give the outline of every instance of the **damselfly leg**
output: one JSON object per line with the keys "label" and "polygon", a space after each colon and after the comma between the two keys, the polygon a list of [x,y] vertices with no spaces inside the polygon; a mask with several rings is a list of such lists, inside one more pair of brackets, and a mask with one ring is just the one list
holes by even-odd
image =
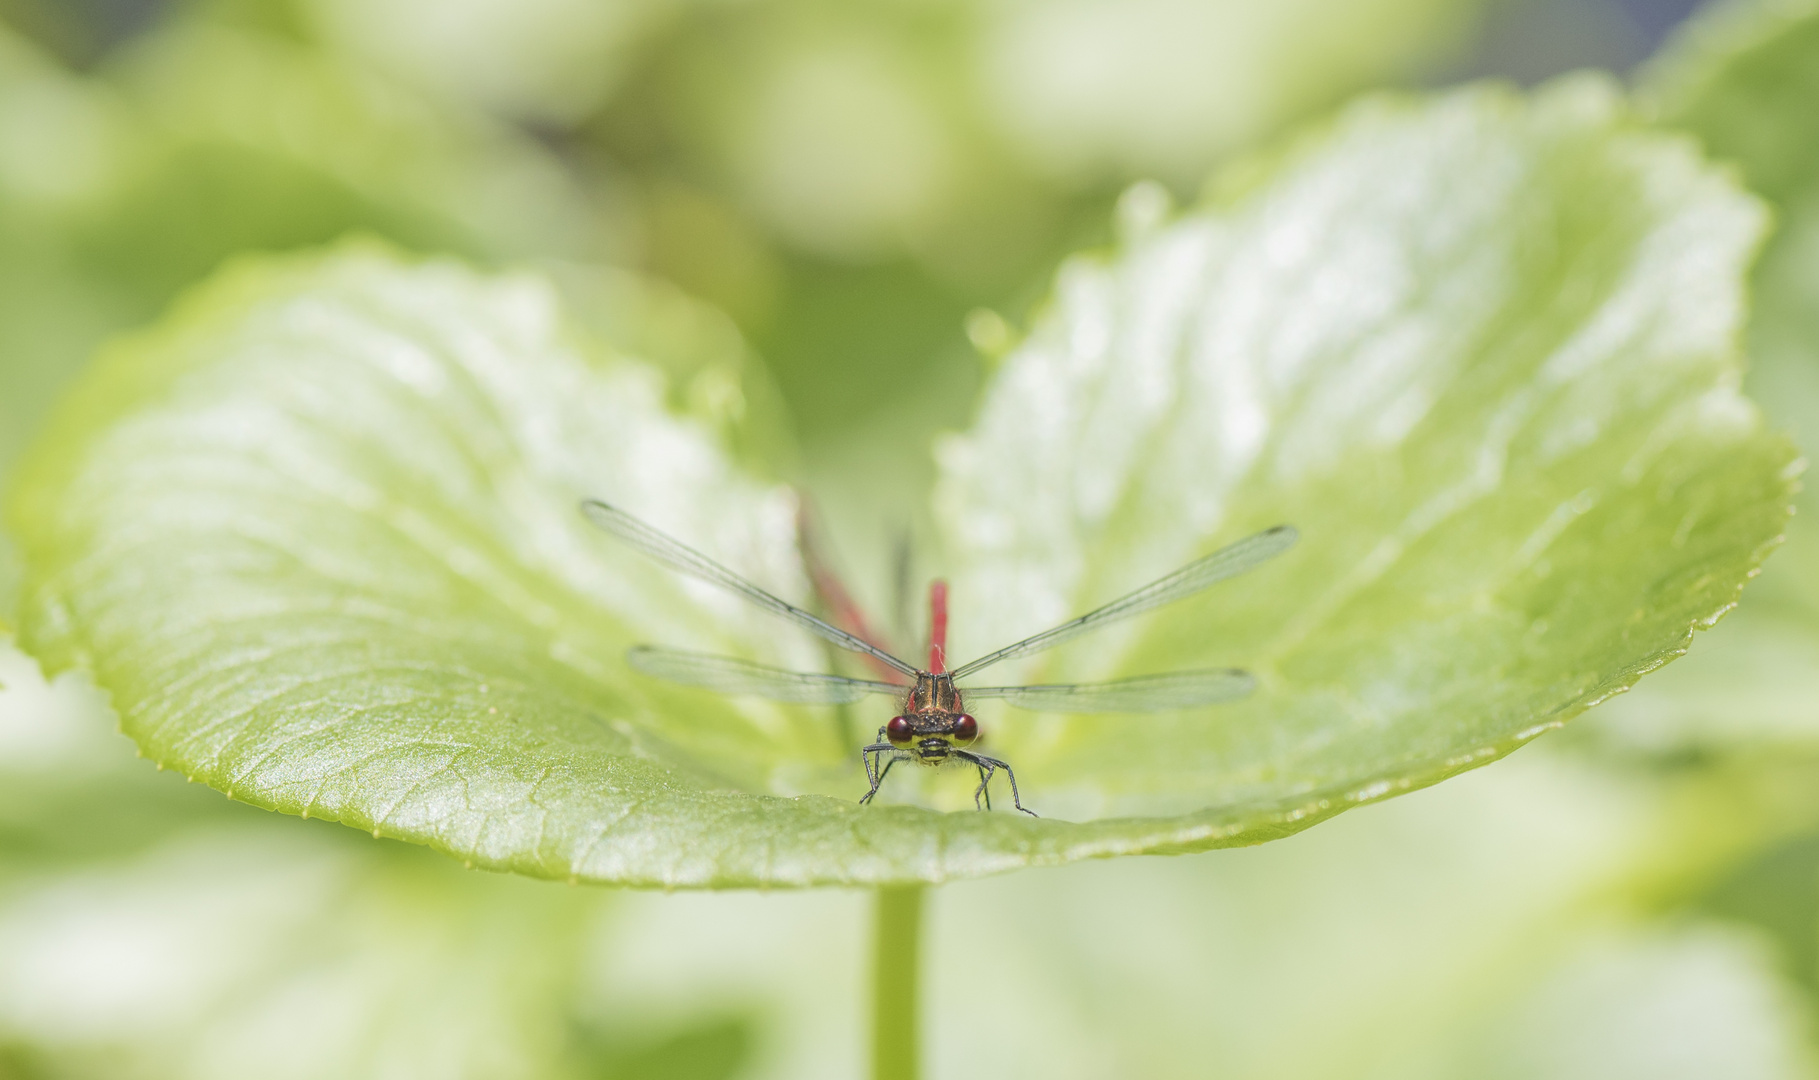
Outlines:
{"label": "damselfly leg", "polygon": [[978,766],[981,773],[981,781],[975,795],[976,808],[982,795],[984,800],[983,809],[990,810],[989,782],[995,772],[1000,769],[1005,772],[1013,793],[1013,803],[1016,809],[1033,817],[1041,816],[1021,805],[1020,794],[1014,772],[1006,761],[967,750],[957,749],[952,752],[954,756]]}
{"label": "damselfly leg", "polygon": [[[862,755],[871,789],[858,801],[862,805],[869,803],[879,790],[884,778],[896,762],[904,758],[896,752],[898,748],[887,742],[868,745],[862,749]],[[887,751],[893,755],[879,768],[877,763]]]}

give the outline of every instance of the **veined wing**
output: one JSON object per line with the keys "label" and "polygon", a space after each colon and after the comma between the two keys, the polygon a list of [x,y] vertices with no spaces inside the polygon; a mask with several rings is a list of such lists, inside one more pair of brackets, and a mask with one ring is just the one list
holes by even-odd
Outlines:
{"label": "veined wing", "polygon": [[873,694],[904,695],[910,687],[877,681],[855,679],[829,674],[795,672],[765,666],[740,659],[639,645],[627,651],[627,661],[638,671],[670,682],[711,690],[722,694],[758,696],[796,704],[841,704],[854,702]]}
{"label": "veined wing", "polygon": [[959,688],[963,697],[1001,698],[1016,707],[1040,711],[1087,713],[1098,712],[1141,712],[1188,708],[1237,700],[1250,694],[1256,686],[1253,675],[1240,669],[1207,669],[1131,678],[1108,682],[1088,684],[1035,685],[1012,687]]}
{"label": "veined wing", "polygon": [[1142,588],[1089,613],[955,668],[952,675],[957,679],[1003,661],[1027,656],[1050,648],[1114,622],[1141,614],[1198,592],[1218,582],[1246,572],[1293,546],[1299,533],[1291,526],[1277,526],[1226,546]]}
{"label": "veined wing", "polygon": [[793,622],[804,629],[850,651],[870,656],[911,677],[917,675],[917,669],[856,636],[846,632],[767,592],[705,556],[619,509],[591,498],[581,503],[582,512],[593,523],[623,540],[646,555],[675,569],[739,595],[756,605]]}

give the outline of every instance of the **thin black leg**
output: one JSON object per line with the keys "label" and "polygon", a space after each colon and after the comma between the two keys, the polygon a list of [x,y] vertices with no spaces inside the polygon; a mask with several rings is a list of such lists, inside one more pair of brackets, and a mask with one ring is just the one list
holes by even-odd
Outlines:
{"label": "thin black leg", "polygon": [[877,760],[883,753],[898,749],[887,741],[862,747],[862,756],[871,785],[869,790],[859,801],[861,805],[868,804],[876,794],[889,770],[900,758],[894,754],[884,764],[882,768],[877,767]]}
{"label": "thin black leg", "polygon": [[[1005,771],[1013,792],[1013,802],[1016,809],[1033,817],[1039,817],[1035,812],[1023,807],[1013,769],[1005,761],[970,751],[955,749],[953,754],[980,767],[984,775],[982,779],[980,791],[984,793],[989,809],[989,792],[985,790],[992,773],[999,769]],[[976,792],[976,806],[978,797]]]}
{"label": "thin black leg", "polygon": [[996,770],[994,766],[990,766],[977,761],[973,761],[979,772],[980,782],[975,791],[975,808],[988,811],[991,809],[989,783]]}
{"label": "thin black leg", "polygon": [[887,749],[895,749],[887,740],[885,727],[881,726],[876,734],[875,742],[862,748],[862,760],[865,764],[868,778],[873,784],[873,792],[875,792],[879,774],[877,770],[876,755]]}

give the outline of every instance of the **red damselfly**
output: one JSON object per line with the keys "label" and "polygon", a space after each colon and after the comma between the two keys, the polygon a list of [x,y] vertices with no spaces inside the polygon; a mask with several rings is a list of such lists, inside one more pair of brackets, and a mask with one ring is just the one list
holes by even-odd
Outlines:
{"label": "red damselfly", "polygon": [[1022,805],[1016,779],[1009,763],[971,748],[981,733],[976,719],[964,709],[964,698],[997,699],[1028,710],[1076,713],[1161,711],[1229,702],[1246,696],[1256,687],[1253,675],[1236,668],[1197,669],[1094,683],[966,687],[959,683],[993,665],[1050,649],[1097,629],[1177,601],[1251,569],[1290,548],[1299,534],[1290,526],[1278,526],[1236,541],[1094,611],[950,669],[945,665],[946,587],[939,580],[931,586],[930,663],[922,669],[769,593],[698,552],[619,509],[598,500],[586,500],[581,509],[590,521],[652,558],[676,570],[725,589],[835,645],[862,655],[909,681],[895,682],[778,669],[735,658],[642,645],[628,651],[628,663],[643,673],[675,683],[731,695],[752,695],[795,704],[845,704],[876,694],[898,697],[904,706],[860,752],[871,787],[859,802],[871,802],[892,766],[902,760],[935,767],[955,759],[978,768],[975,804],[990,809],[989,783],[999,769],[1006,774],[1017,810],[1035,815]]}

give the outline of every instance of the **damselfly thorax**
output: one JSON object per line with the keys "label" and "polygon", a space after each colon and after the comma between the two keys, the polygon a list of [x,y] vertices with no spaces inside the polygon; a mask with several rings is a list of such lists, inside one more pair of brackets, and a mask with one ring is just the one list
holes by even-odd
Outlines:
{"label": "damselfly thorax", "polygon": [[876,741],[860,749],[870,788],[859,802],[871,802],[890,769],[902,760],[935,767],[956,760],[978,769],[975,804],[990,809],[989,784],[997,771],[1004,770],[1017,809],[1024,811],[1014,772],[1006,762],[973,748],[981,732],[977,720],[965,711],[964,698],[999,699],[1017,707],[1046,712],[1151,712],[1186,709],[1235,700],[1251,693],[1256,682],[1249,673],[1235,668],[1197,669],[1097,683],[976,687],[961,683],[991,665],[1039,653],[1109,624],[1161,607],[1249,570],[1288,549],[1298,537],[1293,527],[1277,526],[1223,547],[1140,589],[1077,618],[951,669],[946,666],[946,586],[937,580],[930,588],[930,641],[928,666],[918,669],[858,634],[843,630],[757,587],[719,564],[617,508],[589,499],[580,508],[592,522],[669,567],[719,586],[878,666],[890,681],[782,670],[740,659],[641,645],[628,650],[627,661],[640,672],[677,683],[729,694],[754,695],[796,704],[844,704],[878,693],[902,700],[902,711],[879,728]]}

